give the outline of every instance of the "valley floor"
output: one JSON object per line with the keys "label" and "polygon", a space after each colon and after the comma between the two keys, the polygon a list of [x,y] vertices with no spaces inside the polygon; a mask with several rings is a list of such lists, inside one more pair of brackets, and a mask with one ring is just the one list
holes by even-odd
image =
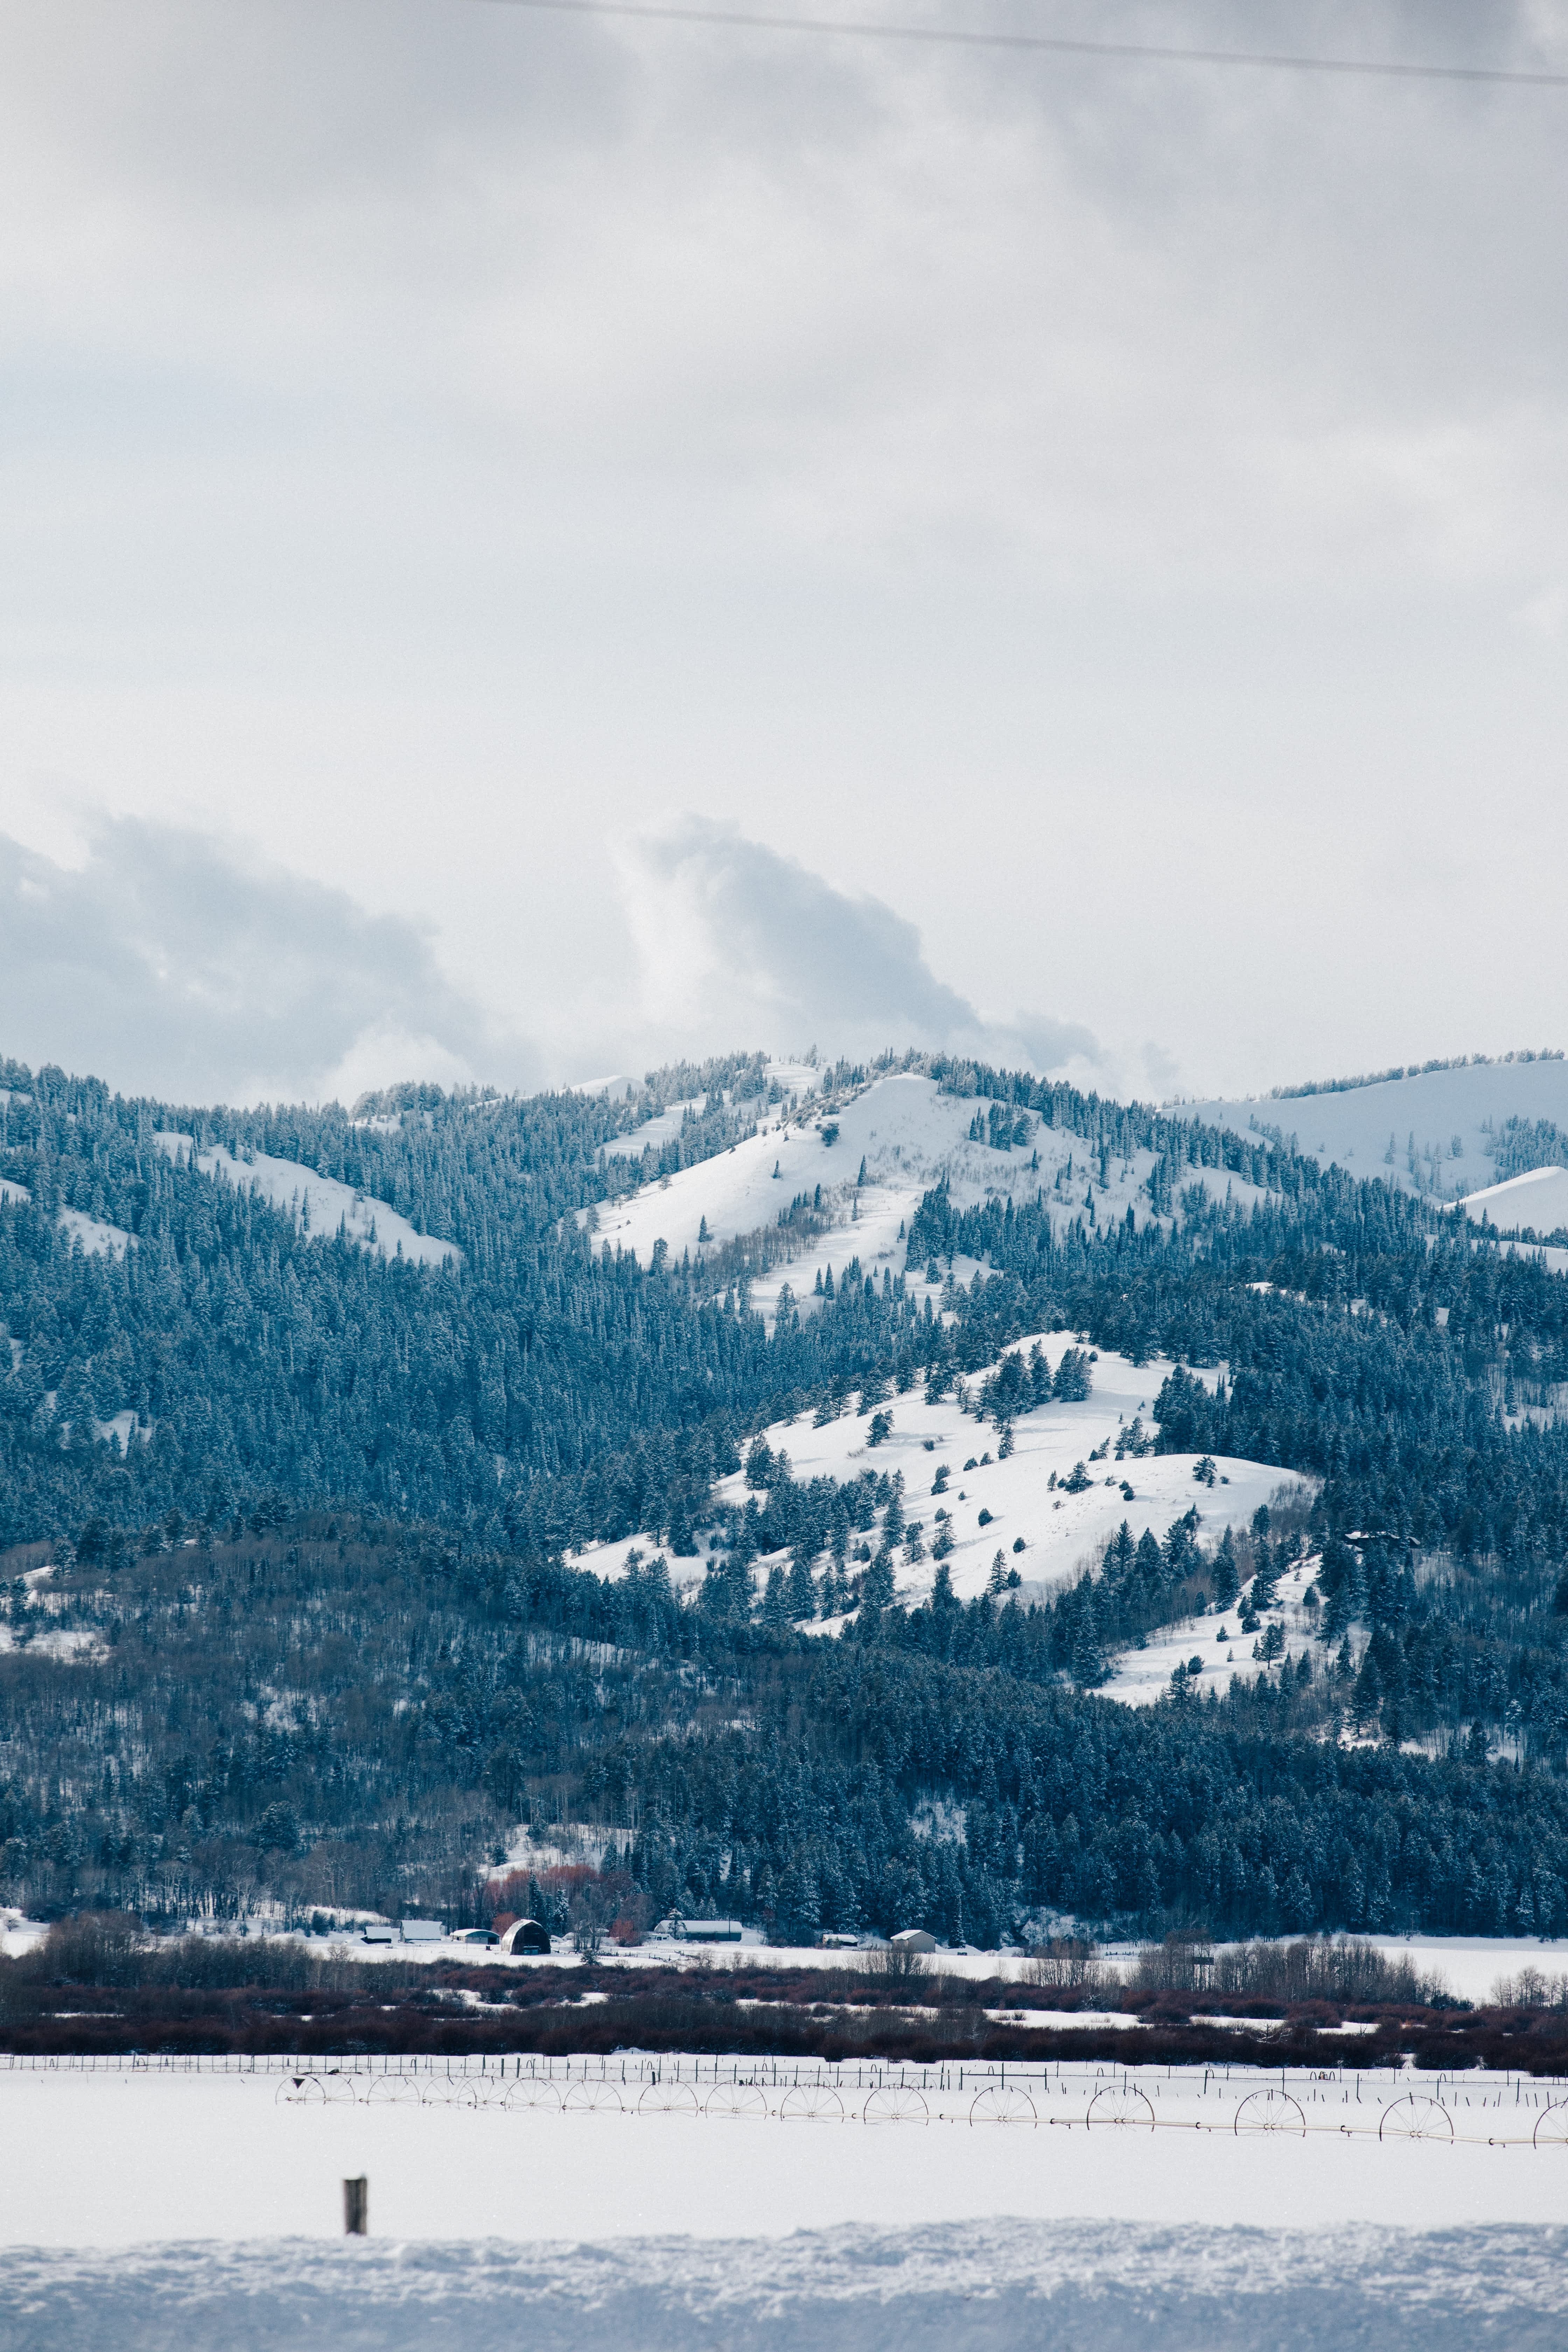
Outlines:
{"label": "valley floor", "polygon": [[[927,2120],[872,2129],[849,2096],[845,2122],[785,2121],[776,2079],[753,2116],[399,2104],[294,2104],[289,2075],[0,2071],[5,2194],[0,2247],[0,2347],[682,2347],[755,2343],[819,2347],[1052,2346],[1084,2352],[1287,2344],[1304,2352],[1382,2342],[1397,2315],[1430,2352],[1475,2344],[1557,2345],[1568,2322],[1568,2232],[1560,2224],[1568,2147],[1528,2144],[1566,2087],[1478,2074],[1458,2084],[1388,2073],[1290,2081],[1307,2132],[1237,2133],[1247,2095],[1278,2105],[1279,2074],[1107,2068],[1020,2076],[1038,2121],[987,2128],[969,2122],[981,2075],[931,2094]],[[369,2179],[370,2238],[340,2238],[342,2179]],[[1085,2126],[1100,2095],[1115,2109],[1157,2114],[1160,2128]],[[1374,2136],[1435,2112],[1446,2118],[1438,2138]]]}
{"label": "valley floor", "polygon": [[[904,2228],[994,2218],[1199,2225],[1215,2219],[1270,2230],[1367,2221],[1406,2228],[1560,2220],[1568,2169],[1568,2085],[1477,2071],[1458,2081],[1404,2070],[1308,2074],[1278,2070],[1116,2066],[906,2068],[716,2059],[643,2059],[510,2062],[458,2078],[468,2105],[448,2100],[446,2062],[371,2066],[352,2080],[317,2061],[327,2102],[279,2066],[254,2073],[0,2068],[5,2183],[0,2244],[100,2247],[172,2240],[332,2239],[342,2230],[341,2180],[366,2175],[376,2241],[773,2237],[841,2227]],[[795,2084],[820,2089],[830,2120],[805,2118]],[[520,2080],[531,2098],[542,2077],[549,2105],[500,2104]]]}

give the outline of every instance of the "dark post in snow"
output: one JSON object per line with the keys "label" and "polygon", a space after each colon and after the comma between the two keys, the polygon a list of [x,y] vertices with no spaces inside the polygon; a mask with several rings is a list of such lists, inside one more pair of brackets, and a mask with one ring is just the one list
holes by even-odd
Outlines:
{"label": "dark post in snow", "polygon": [[343,2179],[344,2234],[367,2235],[368,2219],[368,2178],[361,2177]]}

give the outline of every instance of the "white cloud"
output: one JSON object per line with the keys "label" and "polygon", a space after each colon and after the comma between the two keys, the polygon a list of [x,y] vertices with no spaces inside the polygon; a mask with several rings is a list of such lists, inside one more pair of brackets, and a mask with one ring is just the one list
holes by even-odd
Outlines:
{"label": "white cloud", "polygon": [[805,866],[728,826],[689,814],[663,830],[640,836],[631,845],[624,864],[626,914],[644,964],[644,1018],[671,1041],[714,1048],[756,1039],[776,1051],[801,1050],[816,1043],[827,1052],[860,1055],[913,1045],[1052,1070],[1101,1064],[1099,1043],[1083,1025],[1037,1013],[993,1021],[931,971],[916,928],[874,897],[847,895]]}
{"label": "white cloud", "polygon": [[0,1050],[34,1064],[48,1061],[179,1102],[342,1099],[401,1077],[527,1086],[576,1075],[585,1052],[637,1070],[675,1055],[755,1045],[863,1055],[911,1045],[1104,1078],[1105,1058],[1087,1028],[1048,1014],[991,1020],[931,970],[915,927],[875,898],[848,896],[801,865],[729,828],[692,815],[632,842],[621,860],[626,940],[598,940],[633,975],[620,997],[596,1006],[597,1030],[564,1024],[536,1048],[449,980],[425,933],[400,917],[369,914],[351,898],[189,829],[84,814],[71,864],[0,835]]}
{"label": "white cloud", "polygon": [[0,992],[6,1052],[31,1064],[52,1062],[103,1077],[121,1091],[152,1091],[176,1101],[349,1098],[365,1087],[415,1075],[458,1082],[526,1061],[521,1048],[443,977],[424,934],[400,918],[368,915],[344,893],[237,855],[219,841],[191,831],[129,819],[92,824],[81,862],[69,866],[0,835]]}

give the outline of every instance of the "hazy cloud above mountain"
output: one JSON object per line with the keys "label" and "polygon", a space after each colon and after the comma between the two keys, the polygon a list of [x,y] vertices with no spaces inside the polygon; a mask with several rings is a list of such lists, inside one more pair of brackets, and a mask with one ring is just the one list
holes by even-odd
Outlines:
{"label": "hazy cloud above mountain", "polygon": [[827,1053],[868,1054],[911,1045],[965,1053],[1044,1070],[1100,1062],[1100,1045],[1087,1027],[1038,1013],[993,1021],[931,971],[917,928],[875,897],[847,895],[800,864],[723,824],[689,814],[664,830],[637,839],[626,859],[626,904],[644,969],[643,1016],[658,1030],[712,1047],[721,1031],[785,1051],[817,1044]]}
{"label": "hazy cloud above mountain", "polygon": [[626,971],[610,1022],[561,1021],[545,1006],[540,1034],[524,1036],[511,1003],[469,995],[453,982],[421,928],[189,828],[103,818],[90,822],[74,863],[0,835],[0,1003],[5,1008],[3,1049],[33,1065],[47,1061],[105,1078],[114,1088],[187,1102],[352,1098],[366,1087],[409,1076],[523,1087],[616,1068],[634,1073],[671,1056],[747,1045],[858,1054],[916,1045],[1047,1069],[1100,1066],[1100,1048],[1087,1028],[1040,1014],[993,1022],[932,972],[915,927],[876,898],[849,897],[802,866],[728,828],[689,816],[631,844],[623,859],[623,908],[596,944]]}
{"label": "hazy cloud above mountain", "polygon": [[518,1048],[442,975],[425,936],[405,919],[365,914],[345,893],[235,856],[224,844],[187,830],[127,819],[95,825],[82,864],[66,866],[0,835],[0,1003],[5,1008],[5,1049],[18,1058],[102,1076],[120,1091],[150,1091],[185,1103],[352,1097],[365,1087],[411,1074],[451,1081],[502,1075],[491,1065],[519,1059]]}

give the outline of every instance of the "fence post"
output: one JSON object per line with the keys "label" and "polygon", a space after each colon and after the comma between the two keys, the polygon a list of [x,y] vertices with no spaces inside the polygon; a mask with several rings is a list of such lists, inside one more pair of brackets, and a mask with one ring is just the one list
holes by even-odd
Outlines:
{"label": "fence post", "polygon": [[344,2178],[342,2184],[345,2234],[363,2236],[367,2234],[368,2218],[368,2178],[363,2176],[356,2178]]}

